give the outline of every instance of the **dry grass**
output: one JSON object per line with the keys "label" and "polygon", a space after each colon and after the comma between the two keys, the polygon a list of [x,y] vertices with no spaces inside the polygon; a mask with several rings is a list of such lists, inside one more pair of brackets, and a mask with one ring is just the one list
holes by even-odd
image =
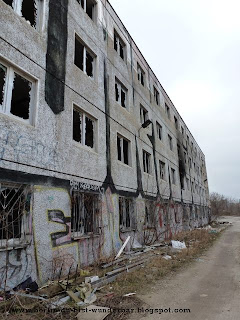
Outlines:
{"label": "dry grass", "polygon": [[[134,296],[125,299],[122,295],[132,292],[143,293],[151,289],[153,284],[164,276],[185,266],[198,257],[211,246],[214,241],[216,240],[220,233],[216,234],[212,234],[205,230],[194,230],[192,231],[179,233],[173,240],[185,241],[187,249],[179,251],[173,252],[171,247],[157,249],[146,254],[149,258],[149,262],[139,269],[130,273],[126,273],[113,283],[106,286],[101,291],[96,305],[106,306],[112,308],[124,308],[124,309],[141,307],[143,302]],[[55,320],[75,319],[77,312],[73,312],[63,313],[61,312],[50,314],[46,312],[47,306],[46,304],[15,296],[8,301],[4,309],[0,309],[0,319],[19,320],[28,320],[32,319],[41,320]],[[20,309],[32,307],[34,302],[35,307],[42,307],[42,312],[31,313],[7,314],[6,311],[11,309],[14,305],[14,309],[20,308]],[[122,320],[127,319],[128,314],[124,313],[112,314],[106,317],[106,320]],[[103,270],[96,267],[91,268],[91,274],[95,274],[102,275]],[[172,260],[166,260],[162,258],[162,254],[168,254],[172,256]],[[50,297],[52,289],[47,288]],[[69,307],[74,306],[70,302]],[[78,283],[82,279],[78,278]]]}

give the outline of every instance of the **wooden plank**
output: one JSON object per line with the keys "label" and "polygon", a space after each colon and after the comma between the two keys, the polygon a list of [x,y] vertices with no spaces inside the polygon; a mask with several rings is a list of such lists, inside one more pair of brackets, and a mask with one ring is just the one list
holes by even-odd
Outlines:
{"label": "wooden plank", "polygon": [[70,298],[76,302],[77,303],[82,301],[75,295],[73,291],[70,290],[65,292],[70,296]]}

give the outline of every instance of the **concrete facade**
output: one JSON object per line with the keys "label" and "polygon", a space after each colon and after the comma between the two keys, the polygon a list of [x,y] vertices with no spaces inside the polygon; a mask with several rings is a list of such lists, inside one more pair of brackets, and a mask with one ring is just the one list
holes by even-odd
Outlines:
{"label": "concrete facade", "polygon": [[[116,254],[126,238],[131,235],[128,251],[135,238],[143,245],[166,239],[178,232],[207,224],[210,218],[209,197],[205,157],[170,99],[108,1],[46,0],[35,0],[35,24],[27,21],[30,9],[24,14],[24,1],[0,1],[0,57],[2,93],[0,104],[0,180],[1,191],[0,244],[0,288],[13,288],[30,278],[40,284],[59,275],[68,273],[69,268],[84,267]],[[19,111],[18,106],[28,108],[26,113]],[[77,45],[82,54],[77,56]],[[16,200],[13,204],[11,196]],[[25,93],[29,89],[29,96]]]}

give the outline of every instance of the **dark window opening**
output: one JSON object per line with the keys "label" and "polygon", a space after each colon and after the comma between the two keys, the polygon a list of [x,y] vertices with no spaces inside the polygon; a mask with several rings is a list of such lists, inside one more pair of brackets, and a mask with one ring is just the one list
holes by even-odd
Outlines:
{"label": "dark window opening", "polygon": [[126,108],[126,95],[125,91],[121,89],[121,103],[122,107]]}
{"label": "dark window opening", "polygon": [[175,128],[178,129],[178,121],[176,117],[174,115]]}
{"label": "dark window opening", "polygon": [[85,145],[90,147],[93,148],[94,144],[94,130],[93,121],[87,117],[85,117],[86,124],[85,125],[85,131],[86,129],[85,136]]}
{"label": "dark window opening", "polygon": [[82,137],[81,130],[81,121],[82,121],[80,113],[73,109],[73,140],[74,140],[81,143],[81,135]]}
{"label": "dark window opening", "polygon": [[172,184],[174,184],[175,186],[176,182],[175,171],[172,167],[171,169],[171,178]]}
{"label": "dark window opening", "polygon": [[140,106],[140,119],[142,124],[146,122],[148,119],[148,112],[144,107]]}
{"label": "dark window opening", "polygon": [[114,34],[114,48],[117,52],[118,48],[118,40],[116,34]]}
{"label": "dark window opening", "polygon": [[154,99],[157,105],[159,105],[159,94],[158,90],[154,87]]}
{"label": "dark window opening", "polygon": [[169,147],[172,152],[173,148],[172,141],[172,137],[169,135],[168,134],[169,146]]}
{"label": "dark window opening", "polygon": [[143,168],[144,172],[149,173],[150,173],[150,154],[149,154],[145,151],[143,151]]}
{"label": "dark window opening", "polygon": [[160,179],[165,180],[165,163],[161,161],[159,161],[160,173]]}
{"label": "dark window opening", "polygon": [[88,76],[93,77],[93,60],[94,60],[92,56],[86,51],[86,72]]}
{"label": "dark window opening", "polygon": [[75,54],[74,61],[75,65],[83,71],[83,59],[84,51],[84,47],[80,41],[79,42],[77,38],[75,38]]}
{"label": "dark window opening", "polygon": [[6,4],[12,7],[13,1],[14,0],[3,0]]}
{"label": "dark window opening", "polygon": [[71,224],[71,228],[72,232],[77,233],[76,236],[81,236],[89,234],[98,232],[98,216],[100,211],[99,208],[99,195],[77,192],[73,192],[72,199],[72,205]]}
{"label": "dark window opening", "polygon": [[121,42],[119,42],[120,56],[124,61],[124,48]]}
{"label": "dark window opening", "polygon": [[5,82],[7,70],[7,68],[0,64],[0,105],[4,104],[3,103],[4,96]]}
{"label": "dark window opening", "polygon": [[117,102],[119,99],[119,95],[118,86],[116,82],[115,85],[115,97]]}
{"label": "dark window opening", "polygon": [[118,160],[121,161],[121,141],[120,137],[117,137],[117,144],[118,156]]}
{"label": "dark window opening", "polygon": [[93,19],[94,9],[95,4],[94,2],[90,0],[86,0],[86,12],[88,16],[92,19]]}
{"label": "dark window opening", "polygon": [[83,9],[84,9],[84,0],[78,0],[78,2],[80,2]]}
{"label": "dark window opening", "polygon": [[155,218],[154,219],[155,211],[155,206],[154,201],[146,200],[145,205],[145,219],[144,223],[146,227],[150,227],[150,228],[154,226]]}
{"label": "dark window opening", "polygon": [[130,214],[130,200],[127,199],[125,203],[126,205],[126,228],[130,228],[131,227]]}
{"label": "dark window opening", "polygon": [[158,140],[162,140],[162,126],[157,122],[156,121],[157,133],[157,137],[160,139]]}
{"label": "dark window opening", "polygon": [[22,5],[22,15],[26,20],[30,22],[30,23],[34,28],[36,25],[36,13],[37,15],[36,1],[32,0],[23,0]]}
{"label": "dark window opening", "polygon": [[12,95],[11,106],[11,111],[10,109],[11,114],[26,120],[29,119],[29,110],[30,100],[31,84],[30,82],[19,75],[15,73],[14,74],[14,78]]}
{"label": "dark window opening", "polygon": [[124,163],[128,165],[129,164],[128,161],[129,163],[128,159],[129,158],[128,156],[128,152],[129,142],[127,140],[123,139],[123,151]]}

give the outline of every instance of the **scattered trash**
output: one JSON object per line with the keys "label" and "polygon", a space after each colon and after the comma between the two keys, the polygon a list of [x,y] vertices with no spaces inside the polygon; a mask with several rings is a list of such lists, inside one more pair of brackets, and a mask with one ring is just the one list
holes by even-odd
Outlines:
{"label": "scattered trash", "polygon": [[168,260],[172,259],[172,257],[168,255],[164,255],[163,258],[163,259]]}
{"label": "scattered trash", "polygon": [[92,276],[90,277],[86,277],[85,279],[85,283],[91,282],[89,283],[91,283],[99,280],[99,276]]}
{"label": "scattered trash", "polygon": [[134,237],[134,240],[132,246],[133,249],[137,249],[142,248],[142,246]]}
{"label": "scattered trash", "polygon": [[181,249],[179,250],[183,249],[187,249],[186,248],[185,242],[183,242],[171,240],[172,246],[172,248],[177,249]]}
{"label": "scattered trash", "polygon": [[128,236],[121,248],[118,253],[116,257],[114,258],[116,259],[121,255],[129,240],[130,240],[130,236]]}
{"label": "scattered trash", "polygon": [[23,282],[14,288],[13,287],[13,291],[24,290],[28,291],[29,292],[36,292],[38,289],[39,288],[35,280],[34,282],[30,276],[29,278],[28,278]]}
{"label": "scattered trash", "polygon": [[135,293],[129,293],[124,295],[123,296],[123,297],[127,297],[132,296],[137,294]]}

